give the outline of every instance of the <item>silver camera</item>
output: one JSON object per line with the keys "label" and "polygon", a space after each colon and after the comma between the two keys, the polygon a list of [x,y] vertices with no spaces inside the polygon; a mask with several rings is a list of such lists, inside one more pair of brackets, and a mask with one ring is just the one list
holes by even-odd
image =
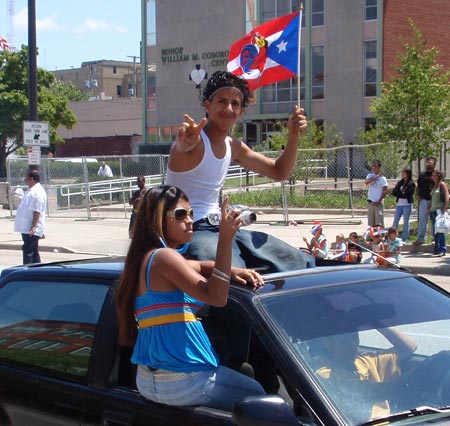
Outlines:
{"label": "silver camera", "polygon": [[[227,212],[228,212],[234,209],[238,209],[241,210],[240,217],[242,221],[242,226],[248,226],[257,221],[257,215],[253,212],[246,206],[240,205],[231,205],[227,207]],[[208,222],[212,225],[219,225],[221,217],[221,211],[211,211],[208,215]]]}

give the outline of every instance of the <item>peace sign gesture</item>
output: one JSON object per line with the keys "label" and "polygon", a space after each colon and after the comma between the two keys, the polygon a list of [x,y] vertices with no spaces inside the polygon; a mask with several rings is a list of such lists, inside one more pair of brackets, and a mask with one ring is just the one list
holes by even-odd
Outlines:
{"label": "peace sign gesture", "polygon": [[191,151],[197,144],[200,140],[200,132],[205,126],[207,122],[206,118],[202,118],[202,120],[197,124],[194,119],[187,114],[184,114],[185,121],[181,124],[176,137],[176,147],[178,151],[185,153]]}

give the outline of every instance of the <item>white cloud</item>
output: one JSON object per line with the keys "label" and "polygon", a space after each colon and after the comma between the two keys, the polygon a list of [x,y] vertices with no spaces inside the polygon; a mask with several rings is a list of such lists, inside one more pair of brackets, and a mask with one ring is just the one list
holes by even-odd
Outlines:
{"label": "white cloud", "polygon": [[58,22],[58,15],[54,14],[55,15],[48,16],[42,19],[37,19],[36,26],[38,31],[46,31],[59,30],[60,26]]}
{"label": "white cloud", "polygon": [[[58,15],[54,14],[49,16],[48,16],[41,19],[37,18],[36,21],[36,27],[37,31],[43,32],[57,30],[61,28],[58,22]],[[28,11],[26,7],[21,9],[18,13],[14,15],[13,20],[13,26],[15,31],[22,33],[28,33]]]}
{"label": "white cloud", "polygon": [[92,19],[86,19],[83,24],[75,28],[74,33],[78,34],[86,32],[107,31],[111,31],[121,33],[127,32],[126,27],[119,25],[113,25],[103,21]]}
{"label": "white cloud", "polygon": [[13,26],[15,31],[27,33],[28,29],[28,15],[27,8],[22,8],[18,13],[14,15],[13,20]]}

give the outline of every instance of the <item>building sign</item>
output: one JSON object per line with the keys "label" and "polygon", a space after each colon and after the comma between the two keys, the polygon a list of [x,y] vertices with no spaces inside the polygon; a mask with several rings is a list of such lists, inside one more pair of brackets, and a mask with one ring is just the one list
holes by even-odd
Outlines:
{"label": "building sign", "polygon": [[191,61],[196,61],[194,62],[202,61],[203,63],[215,68],[218,67],[226,67],[228,60],[229,50],[217,51],[210,51],[199,53],[186,53],[183,47],[175,47],[169,48],[161,49],[161,60],[163,65],[169,65],[177,63],[183,63]]}
{"label": "building sign", "polygon": [[39,122],[23,121],[23,144],[27,146],[50,147],[49,128],[49,122]]}

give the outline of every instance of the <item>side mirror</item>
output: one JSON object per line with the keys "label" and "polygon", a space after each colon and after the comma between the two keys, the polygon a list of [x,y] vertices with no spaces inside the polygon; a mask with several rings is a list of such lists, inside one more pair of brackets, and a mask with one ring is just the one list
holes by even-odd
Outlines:
{"label": "side mirror", "polygon": [[290,407],[286,401],[277,395],[264,395],[266,396],[247,397],[239,399],[234,405],[232,412],[232,420],[235,425],[240,426],[301,426],[302,424],[298,420]]}

